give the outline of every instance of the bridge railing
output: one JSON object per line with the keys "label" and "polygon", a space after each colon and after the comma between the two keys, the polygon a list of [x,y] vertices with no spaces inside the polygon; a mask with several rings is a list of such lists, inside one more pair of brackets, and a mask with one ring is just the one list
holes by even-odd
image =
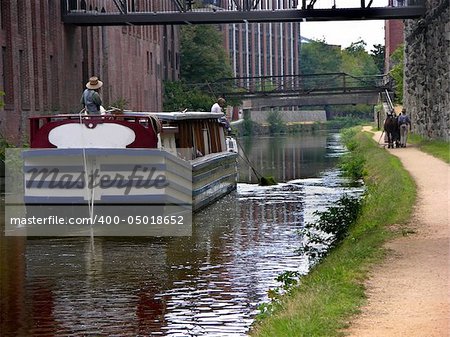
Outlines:
{"label": "bridge railing", "polygon": [[[184,12],[213,11],[248,11],[293,9],[298,10],[329,9],[346,9],[357,8],[364,9],[371,8],[372,1],[361,0],[358,6],[349,4],[347,0],[336,0],[333,7],[328,0],[298,0],[286,1],[238,0],[60,0],[65,13],[89,12],[108,13],[120,13],[125,14],[129,13],[174,12],[172,11]],[[385,0],[383,5],[378,4],[378,8],[387,7],[397,8],[400,7],[420,7],[425,6],[425,0]]]}
{"label": "bridge railing", "polygon": [[372,0],[360,0],[360,6],[349,7],[348,0],[335,0],[332,6],[329,0],[302,0],[280,1],[246,0],[60,0],[63,23],[94,26],[99,25],[124,25],[131,24],[136,25],[171,24],[198,24],[202,23],[211,24],[253,22],[296,22],[305,20],[314,21],[361,19],[409,19],[421,17],[425,12],[425,0],[404,0],[400,7],[401,0],[386,0],[381,7],[372,7]]}
{"label": "bridge railing", "polygon": [[386,87],[384,75],[355,76],[345,73],[324,73],[320,74],[291,75],[279,76],[241,77],[222,79],[212,83],[204,84],[194,84],[192,85],[204,91],[208,91],[216,94],[221,93],[227,96],[249,97],[256,96],[281,96],[304,95],[319,95],[329,93],[379,92],[382,92]]}

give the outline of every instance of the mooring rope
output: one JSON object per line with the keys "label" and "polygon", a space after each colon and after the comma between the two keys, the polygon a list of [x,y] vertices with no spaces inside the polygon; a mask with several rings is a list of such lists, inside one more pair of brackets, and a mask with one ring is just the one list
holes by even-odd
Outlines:
{"label": "mooring rope", "polygon": [[[85,141],[84,135],[82,131],[81,132],[80,138],[81,140],[83,145],[82,150],[83,160],[83,164],[85,179],[85,186],[87,194],[88,200],[88,210],[90,219],[91,231],[91,236],[93,235],[92,228],[94,217],[94,196],[95,198],[94,184],[92,184],[92,188],[89,188],[89,179],[88,170]],[[86,110],[83,108],[79,113],[79,123],[81,127],[85,126],[82,120],[82,112]],[[82,127],[80,130],[83,130]]]}

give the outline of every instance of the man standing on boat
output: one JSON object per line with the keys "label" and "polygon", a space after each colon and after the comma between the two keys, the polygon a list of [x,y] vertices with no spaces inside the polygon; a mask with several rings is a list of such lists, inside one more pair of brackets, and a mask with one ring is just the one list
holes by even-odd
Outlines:
{"label": "man standing on boat", "polygon": [[223,113],[223,116],[219,118],[219,121],[227,131],[229,133],[231,132],[231,128],[230,124],[227,119],[225,114],[222,110],[223,107],[225,107],[226,103],[225,99],[221,97],[217,99],[217,101],[211,108],[211,112],[214,113]]}
{"label": "man standing on boat", "polygon": [[102,104],[102,101],[98,91],[102,86],[103,82],[99,80],[97,76],[93,76],[89,78],[89,82],[86,84],[86,88],[83,93],[80,102],[84,107],[88,114],[101,114],[100,108]]}
{"label": "man standing on boat", "polygon": [[224,98],[220,97],[221,98],[218,98],[217,102],[213,104],[213,106],[211,108],[211,112],[216,113],[223,113],[222,108],[225,107],[226,102]]}

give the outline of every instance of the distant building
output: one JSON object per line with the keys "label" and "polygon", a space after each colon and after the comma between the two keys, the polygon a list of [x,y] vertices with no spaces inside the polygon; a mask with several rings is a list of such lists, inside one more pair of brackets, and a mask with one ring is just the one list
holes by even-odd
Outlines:
{"label": "distant building", "polygon": [[[162,80],[179,78],[178,28],[171,26],[80,27],[64,25],[61,20],[61,0],[36,1],[22,0],[0,0],[0,90],[5,92],[4,100],[5,106],[0,112],[0,134],[16,144],[26,140],[27,117],[38,114],[78,112],[81,108],[79,101],[88,78],[93,75],[98,76],[104,83],[101,93],[106,107],[119,101],[126,102],[126,107],[134,110],[157,111],[162,109]],[[84,5],[88,10],[101,11],[105,5],[114,6],[114,1],[84,0],[86,1],[67,1],[73,6]],[[174,5],[172,0],[161,0],[158,4],[166,9]],[[144,2],[140,6],[148,7],[152,3]],[[141,8],[147,10],[155,10],[159,8]]]}
{"label": "distant building", "polygon": [[[299,73],[298,61],[300,38],[300,23],[250,23],[228,24],[221,26],[224,34],[224,39],[225,47],[228,51],[234,72],[237,77],[295,75]],[[277,1],[267,0],[262,0],[257,3],[256,9],[287,9],[296,7],[295,1],[289,0],[281,0]],[[217,6],[232,6],[224,8],[235,9],[237,5],[244,6],[246,2],[240,1],[233,2],[232,1],[211,1]]]}
{"label": "distant building", "polygon": [[[385,23],[385,73],[389,72],[391,67],[390,62],[390,58],[392,54],[404,41],[404,25],[403,20],[386,20]],[[393,0],[389,0],[389,6],[393,6],[396,7],[402,5],[403,1]]]}

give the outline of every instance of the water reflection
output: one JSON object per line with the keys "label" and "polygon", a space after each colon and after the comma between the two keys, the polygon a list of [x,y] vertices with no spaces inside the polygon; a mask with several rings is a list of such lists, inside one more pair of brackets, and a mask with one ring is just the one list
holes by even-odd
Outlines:
{"label": "water reflection", "polygon": [[[269,137],[245,138],[238,140],[244,156],[240,160],[239,182],[244,182],[257,183],[256,177],[252,170],[252,166],[263,176],[272,176],[279,182],[286,182],[294,179],[303,178],[316,177],[318,173],[334,165],[336,161],[335,158],[341,154],[344,149],[337,142],[338,134],[331,134],[323,131],[312,134],[306,134]],[[252,165],[250,166],[246,160],[247,158]]]}
{"label": "water reflection", "polygon": [[[277,179],[290,181],[275,186],[265,187],[244,183],[238,184],[238,190],[195,216],[192,236],[173,238],[96,238],[92,241],[88,238],[28,238],[0,237],[1,251],[1,336],[245,336],[255,316],[258,304],[267,300],[267,290],[277,285],[274,277],[288,269],[307,273],[309,265],[307,258],[295,254],[294,250],[298,243],[297,229],[310,220],[313,211],[336,201],[344,191],[348,190],[337,171],[331,168],[337,154],[343,151],[335,135],[326,135],[310,141],[310,148],[304,136],[300,142],[289,137],[277,140],[263,140],[254,143],[255,149],[248,147],[249,152],[264,173],[276,172]],[[314,174],[305,160],[320,170]],[[323,144],[316,155],[312,149]],[[299,159],[291,164],[289,155]],[[265,143],[270,149],[265,151],[261,145]],[[304,179],[305,174],[315,178]],[[284,174],[278,167],[284,167]]]}

